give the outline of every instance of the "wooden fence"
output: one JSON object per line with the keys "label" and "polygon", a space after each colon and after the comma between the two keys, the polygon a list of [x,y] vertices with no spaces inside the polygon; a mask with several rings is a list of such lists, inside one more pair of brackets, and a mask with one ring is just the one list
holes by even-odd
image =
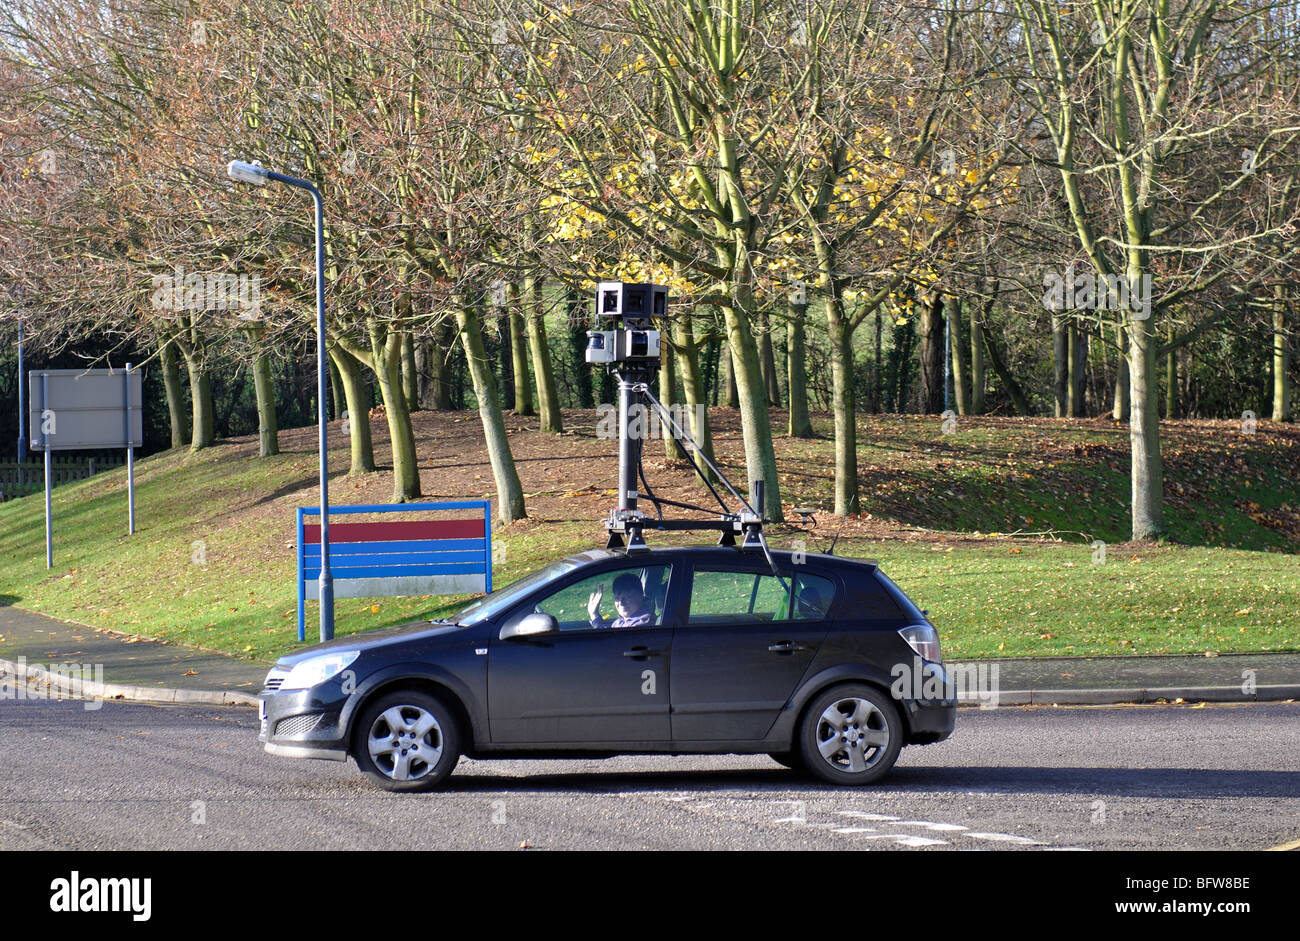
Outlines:
{"label": "wooden fence", "polygon": [[[0,462],[0,502],[44,491],[44,464],[42,460],[23,462]],[[84,480],[98,472],[124,466],[125,454],[90,458],[68,458],[55,455],[51,460],[51,480],[54,485]]]}

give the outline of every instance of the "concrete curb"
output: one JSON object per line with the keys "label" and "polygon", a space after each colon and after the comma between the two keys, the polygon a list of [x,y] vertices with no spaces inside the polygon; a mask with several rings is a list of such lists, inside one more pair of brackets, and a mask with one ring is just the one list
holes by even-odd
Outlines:
{"label": "concrete curb", "polygon": [[10,699],[83,699],[99,703],[106,700],[120,700],[172,704],[257,706],[258,698],[243,693],[175,688],[155,688],[87,681],[81,678],[57,673],[29,664],[18,664],[0,657],[0,677],[12,676],[28,684],[33,682],[44,685],[36,690],[28,690],[26,685],[19,687],[15,684],[14,692],[3,697]]}
{"label": "concrete curb", "polygon": [[[1173,687],[1090,689],[1083,688],[1007,691],[999,691],[996,698],[996,706],[1051,705],[1097,705],[1154,703],[1159,701],[1172,702],[1180,699],[1185,702],[1267,702],[1300,699],[1300,685],[1260,685],[1251,693],[1246,693],[1239,687]],[[990,708],[994,705],[990,695],[984,703],[977,694],[958,694],[959,706]]]}

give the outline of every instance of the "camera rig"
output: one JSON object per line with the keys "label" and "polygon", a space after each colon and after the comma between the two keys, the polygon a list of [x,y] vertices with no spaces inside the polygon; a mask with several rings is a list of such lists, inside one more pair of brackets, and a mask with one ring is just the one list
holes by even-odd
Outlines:
{"label": "camera rig", "polygon": [[[604,522],[608,548],[646,549],[643,530],[719,530],[719,545],[736,545],[736,536],[742,537],[742,548],[761,548],[772,562],[763,533],[763,480],[753,480],[747,501],[650,390],[660,365],[661,332],[652,328],[652,318],[667,318],[668,292],[666,286],[646,283],[600,282],[596,294],[596,322],[601,329],[587,331],[586,363],[606,366],[618,379],[618,424],[619,458],[617,504]],[[646,421],[634,421],[633,415],[645,415],[650,408],[685,446],[685,456],[719,505],[721,512],[656,496],[646,478],[643,462]],[[717,515],[710,519],[663,519],[664,506]],[[701,461],[739,504],[739,509],[731,509],[703,469]],[[637,506],[642,497],[656,508],[652,518]]]}

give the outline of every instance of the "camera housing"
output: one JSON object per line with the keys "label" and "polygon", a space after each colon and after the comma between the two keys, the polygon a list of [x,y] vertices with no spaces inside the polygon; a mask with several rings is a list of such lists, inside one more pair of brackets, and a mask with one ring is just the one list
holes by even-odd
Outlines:
{"label": "camera housing", "polygon": [[661,331],[650,329],[650,317],[665,317],[668,293],[666,286],[646,283],[599,282],[596,294],[596,312],[598,321],[608,322],[613,329],[588,331],[588,343],[585,353],[585,361],[590,364],[632,363],[658,361],[661,350]]}
{"label": "camera housing", "polygon": [[[599,282],[597,289],[597,317],[621,318],[627,321],[647,321],[651,317],[665,317],[668,292],[666,286],[647,283]],[[638,326],[629,322],[627,326]]]}

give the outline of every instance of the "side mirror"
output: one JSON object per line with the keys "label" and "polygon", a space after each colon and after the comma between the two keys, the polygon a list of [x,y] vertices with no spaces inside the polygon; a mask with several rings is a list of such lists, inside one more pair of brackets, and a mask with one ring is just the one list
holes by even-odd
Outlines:
{"label": "side mirror", "polygon": [[525,638],[558,631],[558,624],[555,618],[548,614],[535,612],[527,615],[521,619],[503,627],[500,632],[499,639],[506,640]]}

